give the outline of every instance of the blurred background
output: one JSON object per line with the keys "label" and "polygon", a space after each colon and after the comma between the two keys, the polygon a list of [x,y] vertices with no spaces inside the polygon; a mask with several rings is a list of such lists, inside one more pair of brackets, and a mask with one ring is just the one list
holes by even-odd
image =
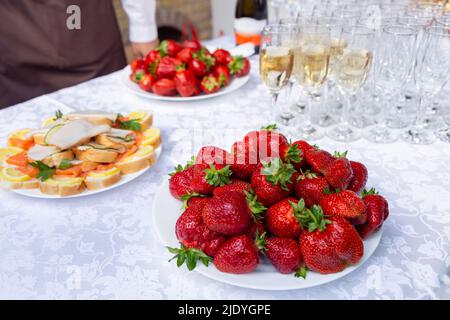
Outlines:
{"label": "blurred background", "polygon": [[[195,29],[201,41],[202,40],[225,35],[233,35],[233,30],[234,14],[236,0],[157,0],[156,16],[156,20],[158,27],[159,40],[170,39],[180,40],[183,32],[191,32],[191,26]],[[128,18],[122,7],[120,0],[114,0],[114,5],[121,32],[127,59],[128,61],[132,60],[132,53],[128,36]]]}

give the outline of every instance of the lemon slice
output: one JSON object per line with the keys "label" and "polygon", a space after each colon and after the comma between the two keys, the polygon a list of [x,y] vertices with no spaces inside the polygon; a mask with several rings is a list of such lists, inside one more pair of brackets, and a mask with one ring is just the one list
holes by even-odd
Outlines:
{"label": "lemon slice", "polygon": [[46,134],[44,139],[44,143],[47,145],[48,145],[51,138],[64,124],[57,124],[49,129]]}
{"label": "lemon slice", "polygon": [[141,146],[135,153],[119,161],[120,163],[124,163],[133,161],[141,159],[146,157],[146,156],[150,155],[154,152],[154,148],[151,146]]}
{"label": "lemon slice", "polygon": [[114,175],[115,174],[120,172],[120,170],[118,168],[114,167],[112,168],[107,170],[101,171],[93,171],[88,174],[89,177],[98,178],[102,178]]}
{"label": "lemon slice", "polygon": [[33,129],[27,128],[25,128],[14,132],[8,136],[8,139],[13,138],[15,138],[24,140],[28,137],[25,136]]}
{"label": "lemon slice", "polygon": [[155,146],[159,145],[160,141],[160,129],[158,128],[151,128],[144,131],[143,135],[142,144],[143,146],[147,146],[150,145]]}
{"label": "lemon slice", "polygon": [[8,157],[15,155],[24,151],[23,149],[16,147],[8,147],[4,148],[0,148],[0,165],[6,165],[5,162]]}
{"label": "lemon slice", "polygon": [[50,126],[50,125],[56,121],[55,117],[51,117],[46,119],[42,122],[41,126],[44,127]]}
{"label": "lemon slice", "polygon": [[147,115],[148,113],[145,111],[140,110],[138,111],[134,111],[128,114],[127,117],[128,118],[131,120],[140,120],[144,119]]}
{"label": "lemon slice", "polygon": [[4,167],[1,172],[1,178],[5,180],[11,182],[23,182],[31,179],[32,178],[25,174],[21,172],[12,167]]}
{"label": "lemon slice", "polygon": [[48,179],[44,182],[50,185],[54,185],[71,186],[80,184],[83,182],[83,178],[62,177],[61,177],[53,177]]}

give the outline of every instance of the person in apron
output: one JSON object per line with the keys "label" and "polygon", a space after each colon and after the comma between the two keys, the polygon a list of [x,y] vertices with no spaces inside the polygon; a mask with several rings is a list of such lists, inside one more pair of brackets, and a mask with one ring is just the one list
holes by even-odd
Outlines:
{"label": "person in apron", "polygon": [[[126,63],[120,32],[111,0],[0,0],[0,109],[58,89],[76,84],[123,68]],[[154,0],[123,0],[123,5],[129,16],[131,39],[145,40],[132,45],[138,56],[143,54],[135,50],[149,50],[152,46],[142,46],[153,42],[157,36],[153,17],[153,25],[145,26],[136,26],[135,20],[152,24],[152,19],[142,19],[142,10],[147,15],[154,15]],[[77,6],[80,10],[79,27],[76,20],[72,15],[77,12],[69,10],[68,6]],[[143,37],[132,33],[132,28],[145,31]],[[153,10],[153,12],[139,8],[139,2]]]}

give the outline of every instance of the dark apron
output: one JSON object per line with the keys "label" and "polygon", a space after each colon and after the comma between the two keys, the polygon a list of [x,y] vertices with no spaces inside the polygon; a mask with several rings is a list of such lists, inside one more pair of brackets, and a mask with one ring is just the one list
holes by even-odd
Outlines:
{"label": "dark apron", "polygon": [[[0,109],[19,102],[100,76],[113,72],[125,66],[126,62],[119,30],[111,0],[0,0]],[[81,10],[81,30],[69,30],[65,22],[69,16],[66,12],[68,5],[78,5]]]}

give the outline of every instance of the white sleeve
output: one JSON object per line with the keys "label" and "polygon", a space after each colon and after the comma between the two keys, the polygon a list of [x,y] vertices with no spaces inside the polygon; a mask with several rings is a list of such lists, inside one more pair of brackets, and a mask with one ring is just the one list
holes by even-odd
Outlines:
{"label": "white sleeve", "polygon": [[128,16],[129,24],[129,36],[131,42],[147,42],[155,40],[158,38],[157,29],[155,18],[155,6],[156,8],[155,0],[121,0],[124,9]]}

